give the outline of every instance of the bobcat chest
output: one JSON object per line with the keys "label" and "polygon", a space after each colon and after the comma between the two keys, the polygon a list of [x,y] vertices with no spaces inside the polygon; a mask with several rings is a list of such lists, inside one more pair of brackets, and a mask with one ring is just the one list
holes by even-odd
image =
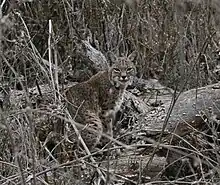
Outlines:
{"label": "bobcat chest", "polygon": [[112,115],[115,115],[119,110],[123,102],[124,98],[124,90],[116,90],[112,88],[109,88],[105,98],[106,99],[105,102],[103,109],[103,113],[105,117]]}

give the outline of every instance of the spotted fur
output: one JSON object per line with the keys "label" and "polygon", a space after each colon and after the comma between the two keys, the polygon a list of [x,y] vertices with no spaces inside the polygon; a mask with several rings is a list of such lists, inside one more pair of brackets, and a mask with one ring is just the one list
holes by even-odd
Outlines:
{"label": "spotted fur", "polygon": [[[87,81],[80,83],[69,88],[66,92],[66,97],[68,102],[67,107],[71,115],[77,122],[82,124],[84,127],[80,129],[83,138],[89,148],[95,147],[100,140],[101,136],[103,132],[113,136],[112,125],[112,120],[114,119],[115,115],[120,108],[124,98],[124,93],[127,86],[131,84],[136,73],[136,69],[133,62],[134,58],[134,53],[133,53],[127,57],[123,57],[115,58],[114,63],[108,70],[102,71],[93,76]],[[97,131],[94,133],[85,128],[91,128]]]}

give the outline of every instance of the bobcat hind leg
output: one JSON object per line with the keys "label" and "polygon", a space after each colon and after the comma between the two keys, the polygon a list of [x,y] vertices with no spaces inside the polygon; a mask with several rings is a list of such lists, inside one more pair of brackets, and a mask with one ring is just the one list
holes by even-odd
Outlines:
{"label": "bobcat hind leg", "polygon": [[95,113],[88,111],[87,111],[85,115],[85,123],[83,124],[84,126],[81,130],[81,135],[85,143],[89,149],[91,149],[95,148],[98,143],[99,143],[103,133],[103,126],[101,121],[98,115]]}

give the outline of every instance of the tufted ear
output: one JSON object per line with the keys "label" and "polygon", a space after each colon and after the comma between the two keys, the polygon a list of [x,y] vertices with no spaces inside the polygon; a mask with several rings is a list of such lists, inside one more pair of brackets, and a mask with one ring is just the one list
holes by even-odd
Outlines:
{"label": "tufted ear", "polygon": [[126,58],[130,61],[133,62],[137,55],[137,53],[138,52],[134,51]]}

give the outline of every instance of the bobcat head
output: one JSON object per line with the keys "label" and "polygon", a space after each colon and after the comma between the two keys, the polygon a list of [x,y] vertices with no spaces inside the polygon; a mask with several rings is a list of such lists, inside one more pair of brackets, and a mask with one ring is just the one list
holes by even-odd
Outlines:
{"label": "bobcat head", "polygon": [[133,61],[136,55],[136,52],[132,52],[128,57],[119,57],[111,56],[111,60],[113,60],[113,65],[110,67],[109,72],[109,78],[111,83],[117,88],[126,88],[127,86],[132,84],[134,76],[136,75],[136,69],[135,65]]}

